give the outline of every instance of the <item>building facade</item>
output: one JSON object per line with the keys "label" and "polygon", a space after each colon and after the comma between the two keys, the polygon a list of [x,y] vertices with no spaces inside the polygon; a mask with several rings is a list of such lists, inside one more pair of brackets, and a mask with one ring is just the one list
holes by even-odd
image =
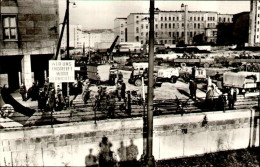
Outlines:
{"label": "building facade", "polygon": [[119,36],[119,38],[117,42],[117,43],[122,42],[127,42],[128,38],[127,40],[127,18],[116,18],[114,21],[114,38],[116,38],[116,36]]}
{"label": "building facade", "polygon": [[[70,25],[69,30],[70,41],[69,46],[71,48],[81,48],[83,47],[84,39],[84,35],[82,31],[82,26],[80,25]],[[65,26],[62,42],[61,46],[62,48],[66,48],[67,46],[67,33],[66,26]],[[62,26],[62,24],[60,27],[61,30]]]}
{"label": "building facade", "polygon": [[8,84],[10,88],[16,90],[22,82],[26,85],[27,89],[31,86],[33,82],[39,82],[39,84],[43,84],[45,78],[48,73],[48,60],[52,58],[56,50],[59,36],[59,19],[58,0],[2,0],[0,3],[0,65],[0,85]]}
{"label": "building facade", "polygon": [[84,41],[86,49],[87,48],[92,48],[92,49],[97,47],[101,43],[111,43],[113,42],[115,37],[114,36],[114,32],[110,29],[96,29],[92,30],[89,30],[83,31]]}
{"label": "building facade", "polygon": [[[167,11],[157,10],[155,13],[155,42],[158,44],[175,44],[181,41],[185,41],[185,34],[186,32],[187,44],[193,44],[193,38],[197,35],[203,35],[207,42],[211,42],[216,43],[217,35],[217,28],[218,22],[232,22],[233,15],[229,14],[218,14],[217,12],[207,11],[188,11],[187,6],[182,5],[181,10],[177,11]],[[149,38],[149,13],[130,13],[127,19],[127,36],[128,42],[139,42],[142,44],[146,44]],[[118,25],[119,19],[115,19],[115,32]],[[123,35],[118,33],[116,34]]]}
{"label": "building facade", "polygon": [[250,3],[250,9],[249,26],[249,34],[248,45],[251,46],[260,46],[260,30],[259,32],[260,26],[260,3],[259,1],[251,0]]}

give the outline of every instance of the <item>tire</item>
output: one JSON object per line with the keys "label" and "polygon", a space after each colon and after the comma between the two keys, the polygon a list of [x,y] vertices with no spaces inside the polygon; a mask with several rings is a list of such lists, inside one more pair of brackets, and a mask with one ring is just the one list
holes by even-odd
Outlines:
{"label": "tire", "polygon": [[181,63],[180,66],[182,67],[186,67],[186,63]]}
{"label": "tire", "polygon": [[203,68],[209,68],[210,64],[209,66],[209,63],[205,63],[203,66],[205,67]]}
{"label": "tire", "polygon": [[134,81],[134,85],[139,87],[142,86],[142,80],[141,79],[137,79]]}
{"label": "tire", "polygon": [[176,83],[177,80],[178,79],[172,76],[170,80],[171,83]]}

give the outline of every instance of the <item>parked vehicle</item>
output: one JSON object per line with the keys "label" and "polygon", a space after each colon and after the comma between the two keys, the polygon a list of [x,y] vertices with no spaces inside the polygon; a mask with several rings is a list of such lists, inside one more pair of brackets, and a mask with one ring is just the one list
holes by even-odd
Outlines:
{"label": "parked vehicle", "polygon": [[111,84],[113,85],[116,83],[112,83],[113,79],[112,77],[116,77],[116,73],[114,68],[112,68],[112,65],[108,64],[104,64],[102,65],[88,65],[87,68],[87,75],[89,80],[98,84],[106,82]]}
{"label": "parked vehicle", "polygon": [[237,88],[241,91],[240,92],[250,91],[248,90],[253,90],[257,89],[257,85],[260,81],[260,74],[256,72],[227,72],[223,74],[223,89],[228,88]]}
{"label": "parked vehicle", "polygon": [[[134,84],[136,86],[141,86],[142,84],[142,76],[144,79],[144,83],[147,84],[148,84],[148,63],[133,63],[132,70],[130,77],[128,81],[130,84]],[[154,82],[155,86],[161,86],[162,83],[157,81],[157,73],[158,72],[154,71],[154,80],[155,78]]]}
{"label": "parked vehicle", "polygon": [[159,69],[158,71],[157,80],[160,81],[168,81],[172,83],[176,83],[176,82],[179,77],[179,69],[175,68],[169,68],[165,69]]}

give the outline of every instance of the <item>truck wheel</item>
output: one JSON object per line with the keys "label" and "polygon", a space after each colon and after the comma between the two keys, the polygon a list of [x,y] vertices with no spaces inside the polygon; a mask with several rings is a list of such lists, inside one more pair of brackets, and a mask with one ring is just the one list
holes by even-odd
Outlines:
{"label": "truck wheel", "polygon": [[175,77],[171,77],[170,82],[172,83],[176,83],[177,79]]}
{"label": "truck wheel", "polygon": [[136,79],[134,83],[136,87],[137,85],[138,87],[142,85],[142,80],[140,79]]}
{"label": "truck wheel", "polygon": [[204,66],[204,68],[209,68],[210,64],[209,66],[209,63],[205,63]]}

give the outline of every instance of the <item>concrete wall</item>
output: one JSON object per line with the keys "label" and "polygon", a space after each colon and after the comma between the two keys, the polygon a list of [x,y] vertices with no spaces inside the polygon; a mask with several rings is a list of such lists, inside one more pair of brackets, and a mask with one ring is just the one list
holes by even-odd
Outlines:
{"label": "concrete wall", "polygon": [[[1,130],[0,139],[0,166],[11,166],[9,165],[20,166],[30,165],[33,166],[63,166],[67,165],[72,166],[84,166],[85,156],[89,153],[88,149],[92,148],[94,154],[98,154],[99,150],[99,143],[102,137],[106,136],[113,145],[111,148],[117,155],[117,150],[120,146],[120,142],[123,141],[125,146],[130,145],[130,139],[133,139],[134,143],[138,148],[139,153],[137,158],[140,158],[143,149],[142,130],[142,118],[129,118],[131,119],[111,120],[98,121],[96,126],[93,122],[85,122],[73,124],[55,125],[53,128],[49,126],[9,130]],[[259,146],[259,117],[256,124],[255,112],[250,110],[242,110],[223,113],[224,112],[214,112],[194,114],[188,114],[183,116],[177,115],[154,117],[154,129],[153,154],[156,160],[180,157],[184,157],[225,150],[246,148],[250,145]]]}

